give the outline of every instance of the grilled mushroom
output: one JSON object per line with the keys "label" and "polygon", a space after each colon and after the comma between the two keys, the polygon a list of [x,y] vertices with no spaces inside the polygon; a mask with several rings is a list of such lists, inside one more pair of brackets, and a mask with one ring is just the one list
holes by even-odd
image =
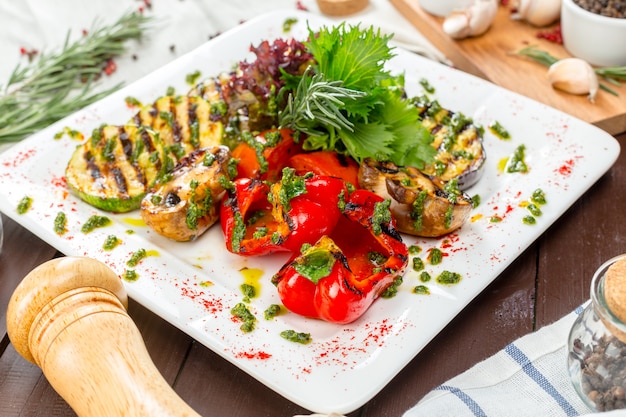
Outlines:
{"label": "grilled mushroom", "polygon": [[157,232],[164,236],[177,241],[189,241],[198,237],[217,221],[219,213],[219,203],[225,192],[223,187],[224,180],[229,181],[228,166],[230,158],[230,152],[226,146],[219,146],[208,148],[201,148],[184,157],[174,168],[166,181],[158,183],[143,199],[141,205],[141,216],[144,221]]}
{"label": "grilled mushroom", "polygon": [[456,185],[457,179],[445,183],[436,178],[432,179],[411,167],[399,167],[390,162],[378,162],[371,159],[366,159],[360,164],[359,175],[359,183],[361,187],[371,190],[384,197],[392,199],[390,209],[396,221],[396,226],[399,231],[413,235],[427,237],[438,237],[449,233],[461,227],[468,218],[473,206],[472,199],[465,193],[459,190]]}

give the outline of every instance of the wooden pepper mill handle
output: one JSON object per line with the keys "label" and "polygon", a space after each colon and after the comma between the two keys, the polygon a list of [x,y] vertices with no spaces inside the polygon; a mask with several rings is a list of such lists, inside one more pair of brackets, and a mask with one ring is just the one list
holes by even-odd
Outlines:
{"label": "wooden pepper mill handle", "polygon": [[89,258],[64,257],[51,260],[32,270],[23,280],[13,294],[7,310],[7,325],[9,337],[15,348],[24,358],[38,365],[53,387],[68,403],[80,417],[141,416],[199,416],[172,389],[159,372],[149,356],[139,330],[127,313],[127,296],[122,283],[116,274],[103,263]]}

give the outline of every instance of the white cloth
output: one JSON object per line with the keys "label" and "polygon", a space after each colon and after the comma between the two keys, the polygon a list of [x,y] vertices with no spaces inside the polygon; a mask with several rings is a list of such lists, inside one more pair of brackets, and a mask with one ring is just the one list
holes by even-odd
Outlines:
{"label": "white cloth", "polygon": [[522,337],[507,346],[496,354],[477,364],[468,370],[444,383],[429,393],[416,405],[405,413],[403,417],[480,417],[518,417],[605,416],[626,416],[626,410],[618,410],[607,413],[595,413],[587,407],[579,397],[570,381],[567,371],[567,353],[566,343],[570,328],[576,318],[582,311],[581,307],[554,323]]}
{"label": "white cloth", "polygon": [[[296,10],[298,3],[313,13],[320,13],[315,0],[178,0],[56,0],[0,0],[0,85],[4,84],[17,62],[27,59],[20,55],[20,48],[33,49],[46,52],[59,51],[69,30],[73,39],[82,35],[83,30],[89,30],[95,20],[101,24],[111,24],[125,12],[143,7],[146,14],[155,17],[154,28],[140,44],[131,45],[129,53],[118,59],[118,70],[106,81],[112,85],[121,81],[129,83],[208,41],[211,37],[230,29],[248,19],[273,10]],[[370,4],[363,11],[345,18],[329,18],[335,21],[344,20],[350,23],[362,23],[380,28],[384,34],[394,34],[394,41],[404,47],[438,60],[446,59],[386,0],[370,0]],[[131,58],[134,53],[137,57],[136,61]],[[149,10],[145,4],[151,4]]]}

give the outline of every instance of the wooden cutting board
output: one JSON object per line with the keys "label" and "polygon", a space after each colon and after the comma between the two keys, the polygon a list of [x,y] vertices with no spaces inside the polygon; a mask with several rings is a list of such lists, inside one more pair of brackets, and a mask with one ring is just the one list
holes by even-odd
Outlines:
{"label": "wooden cutting board", "polygon": [[495,20],[488,32],[479,37],[454,40],[441,30],[443,19],[429,14],[419,7],[418,0],[390,0],[393,5],[435,46],[447,56],[455,67],[560,110],[593,124],[614,135],[621,133],[626,131],[626,82],[619,86],[608,84],[618,95],[614,95],[602,90],[598,92],[594,103],[590,102],[586,96],[576,96],[553,89],[547,81],[547,67],[513,53],[527,46],[534,46],[559,58],[571,57],[563,46],[537,37],[538,32],[553,30],[555,25],[545,28],[535,28],[524,22],[511,20],[511,9],[501,5]]}

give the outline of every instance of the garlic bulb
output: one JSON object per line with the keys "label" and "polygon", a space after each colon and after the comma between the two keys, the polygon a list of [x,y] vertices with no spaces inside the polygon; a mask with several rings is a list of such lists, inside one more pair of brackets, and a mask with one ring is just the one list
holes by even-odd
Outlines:
{"label": "garlic bulb", "polygon": [[516,13],[512,14],[511,19],[523,20],[531,24],[531,25],[539,27],[548,25],[558,20],[560,16],[561,6],[561,0],[520,0],[517,9]]}
{"label": "garlic bulb", "polygon": [[498,0],[474,0],[473,3],[463,10],[455,10],[448,16],[444,20],[442,28],[445,33],[455,39],[461,39],[472,36],[479,36],[486,32],[490,27],[495,18],[498,8]]}
{"label": "garlic bulb", "polygon": [[590,101],[593,102],[599,88],[599,84],[597,76],[591,65],[584,60],[577,58],[566,58],[556,62],[549,67],[547,76],[549,81],[554,88],[564,91],[568,93],[580,95],[587,94]]}

